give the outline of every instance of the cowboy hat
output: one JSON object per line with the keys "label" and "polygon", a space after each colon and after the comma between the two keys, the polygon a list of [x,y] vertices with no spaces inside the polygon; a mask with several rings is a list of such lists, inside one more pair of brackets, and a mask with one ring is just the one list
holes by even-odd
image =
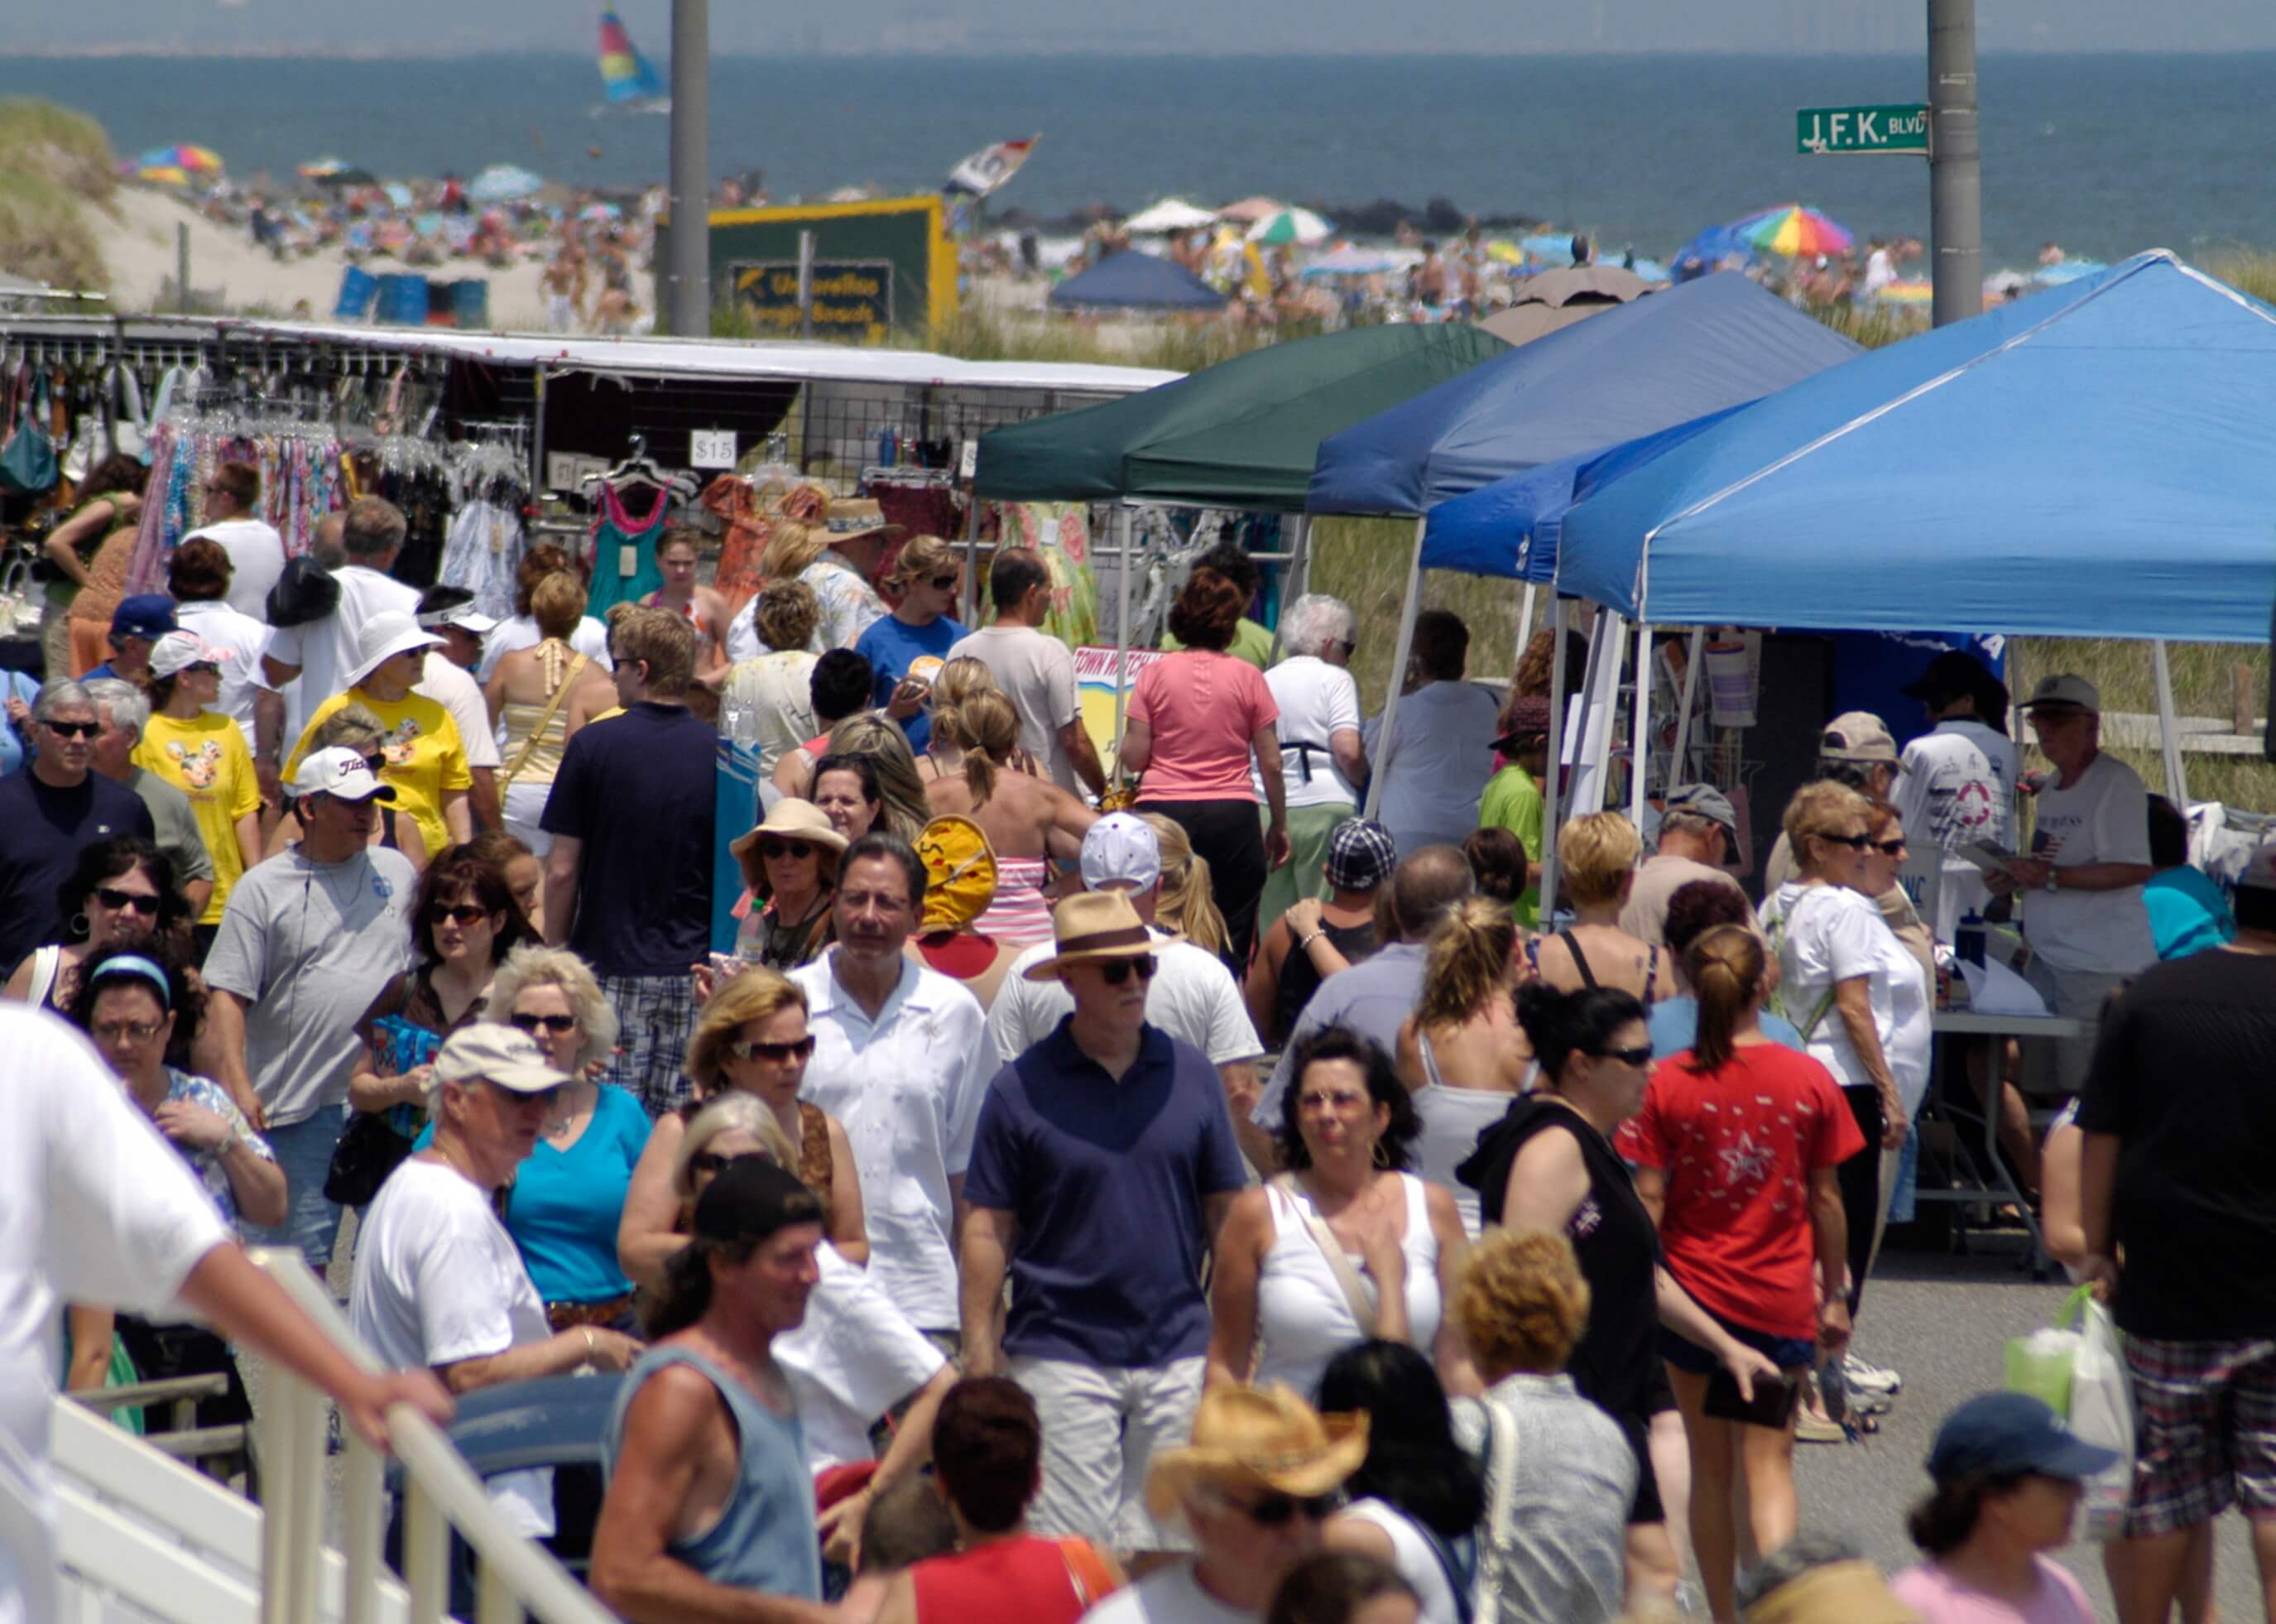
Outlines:
{"label": "cowboy hat", "polygon": [[443,640],[420,629],[413,615],[397,611],[385,611],[371,615],[359,628],[360,663],[344,678],[345,687],[358,687],[384,661],[400,653],[439,646]]}
{"label": "cowboy hat", "polygon": [[1198,1403],[1189,1446],[1157,1453],[1149,1471],[1144,1492],[1149,1509],[1157,1519],[1171,1515],[1195,1487],[1270,1491],[1304,1499],[1326,1493],[1343,1483],[1362,1463],[1368,1452],[1369,1417],[1365,1414],[1323,1416],[1283,1383],[1266,1388],[1227,1384],[1205,1393]]}
{"label": "cowboy hat", "polygon": [[747,884],[759,895],[766,895],[765,880],[758,849],[763,839],[768,836],[808,842],[824,849],[834,858],[843,854],[848,844],[845,836],[835,829],[819,808],[804,799],[785,798],[771,808],[763,821],[730,843],[730,851],[743,869]]}
{"label": "cowboy hat", "polygon": [[836,499],[830,504],[820,523],[832,546],[874,537],[887,542],[899,540],[907,535],[907,527],[885,522],[880,505],[874,499]]}
{"label": "cowboy hat", "polygon": [[1157,952],[1162,944],[1147,928],[1126,894],[1119,891],[1085,891],[1060,899],[1053,912],[1056,953],[1024,969],[1025,979],[1040,982],[1056,979],[1061,968],[1070,964],[1142,957]]}
{"label": "cowboy hat", "polygon": [[985,913],[992,902],[998,882],[998,867],[992,846],[983,831],[970,817],[944,814],[930,820],[913,845],[928,874],[919,930],[920,934],[964,930]]}

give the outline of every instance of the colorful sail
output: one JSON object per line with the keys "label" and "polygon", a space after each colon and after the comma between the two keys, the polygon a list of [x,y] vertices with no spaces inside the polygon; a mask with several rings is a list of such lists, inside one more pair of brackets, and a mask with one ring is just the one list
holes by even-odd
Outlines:
{"label": "colorful sail", "polygon": [[653,67],[639,51],[615,11],[603,11],[600,23],[599,68],[608,102],[629,102],[664,95],[666,90]]}

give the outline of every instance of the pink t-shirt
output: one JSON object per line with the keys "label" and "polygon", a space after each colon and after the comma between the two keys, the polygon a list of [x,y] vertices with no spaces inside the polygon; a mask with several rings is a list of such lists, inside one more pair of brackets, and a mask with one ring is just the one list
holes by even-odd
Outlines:
{"label": "pink t-shirt", "polygon": [[2043,1556],[2035,1559],[2040,1582],[2033,1598],[2020,1607],[1962,1582],[1932,1561],[1901,1573],[1891,1584],[1895,1597],[1920,1614],[1923,1624],[2092,1624],[2094,1614],[2083,1588],[2070,1573]]}
{"label": "pink t-shirt", "polygon": [[1256,800],[1249,775],[1254,734],[1278,721],[1278,710],[1263,673],[1247,662],[1219,651],[1186,650],[1153,663],[1142,672],[1133,692],[1127,714],[1148,726],[1151,734],[1151,755],[1142,778],[1141,801]]}

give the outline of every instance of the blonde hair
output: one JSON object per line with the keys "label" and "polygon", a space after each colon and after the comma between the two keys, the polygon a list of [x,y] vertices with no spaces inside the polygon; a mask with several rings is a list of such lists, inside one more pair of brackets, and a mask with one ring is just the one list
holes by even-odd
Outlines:
{"label": "blonde hair", "polygon": [[935,679],[932,691],[936,710],[956,707],[975,694],[983,692],[1002,692],[992,671],[984,662],[967,655],[947,660]]}
{"label": "blonde hair", "polygon": [[1767,968],[1764,946],[1754,931],[1737,923],[1713,926],[1696,937],[1684,955],[1685,972],[1699,1004],[1692,1070],[1702,1074],[1717,1072],[1733,1058],[1733,1033],[1741,1016],[1762,990]]}
{"label": "blonde hair", "polygon": [[726,1048],[746,1024],[769,1019],[786,1007],[809,1008],[805,991],[773,969],[755,967],[743,970],[717,988],[703,1007],[687,1047],[685,1072],[702,1091],[708,1094],[724,1087],[723,1071]]}
{"label": "blonde hair", "polygon": [[1563,1234],[1534,1228],[1496,1228],[1472,1245],[1455,1291],[1453,1311],[1473,1355],[1489,1383],[1513,1373],[1553,1374],[1562,1370],[1586,1327],[1592,1297],[1570,1241]]}
{"label": "blonde hair", "polygon": [[758,566],[761,576],[769,582],[795,579],[819,558],[829,544],[829,534],[823,526],[785,520],[777,525],[762,552]]}
{"label": "blonde hair", "polygon": [[1461,1025],[1475,1018],[1493,997],[1506,995],[1518,937],[1515,923],[1506,904],[1484,897],[1474,897],[1460,902],[1443,915],[1429,937],[1422,995],[1415,1011],[1417,1026]]}
{"label": "blonde hair", "polygon": [[343,747],[359,749],[386,738],[387,730],[376,714],[360,702],[350,701],[316,726],[311,740],[311,749]]}
{"label": "blonde hair", "polygon": [[557,571],[545,575],[530,592],[531,614],[542,638],[565,640],[574,633],[586,611],[588,598],[585,587],[573,572]]}
{"label": "blonde hair", "polygon": [[945,568],[961,569],[962,558],[952,544],[936,535],[921,534],[911,537],[903,544],[885,581],[899,590],[913,581]]}
{"label": "blonde hair", "polygon": [[949,742],[964,750],[963,771],[975,806],[985,805],[994,791],[998,769],[1007,766],[1018,745],[1020,727],[1019,714],[1008,697],[992,688],[969,694],[962,702],[945,710],[936,710],[935,725]]}
{"label": "blonde hair", "polygon": [[1212,953],[1223,954],[1230,945],[1229,930],[1215,902],[1210,871],[1207,860],[1195,854],[1186,830],[1165,815],[1142,810],[1139,815],[1155,831],[1160,850],[1161,869],[1157,909],[1157,922]]}
{"label": "blonde hair", "polygon": [[495,972],[486,1006],[490,1019],[506,1022],[521,991],[532,986],[553,986],[563,991],[578,1018],[583,1040],[576,1059],[580,1068],[608,1059],[615,1051],[619,1034],[619,1020],[614,1006],[603,993],[594,972],[580,956],[566,949],[527,944],[513,947]]}
{"label": "blonde hair", "polygon": [[855,755],[869,758],[877,777],[883,808],[881,817],[886,831],[912,845],[931,816],[922,780],[918,775],[914,754],[900,726],[877,711],[861,711],[841,720],[830,735],[826,755]]}
{"label": "blonde hair", "polygon": [[749,1133],[760,1141],[768,1157],[794,1175],[800,1170],[799,1154],[770,1107],[757,1097],[737,1091],[730,1091],[700,1110],[688,1124],[674,1158],[671,1178],[672,1190],[683,1203],[694,1201],[693,1162],[712,1141],[732,1129]]}
{"label": "blonde hair", "polygon": [[1605,810],[1571,819],[1559,833],[1557,847],[1559,870],[1567,881],[1568,893],[1576,906],[1595,906],[1619,901],[1621,886],[1636,866],[1642,852],[1641,838],[1627,817],[1617,811]]}
{"label": "blonde hair", "polygon": [[612,610],[610,637],[612,655],[619,664],[644,661],[648,666],[646,684],[649,692],[669,698],[683,694],[693,682],[697,638],[694,627],[685,615],[662,607],[640,606],[617,619]]}
{"label": "blonde hair", "polygon": [[1842,823],[1868,819],[1871,809],[1865,797],[1855,789],[1834,779],[1820,779],[1801,786],[1788,801],[1781,822],[1794,861],[1804,873],[1815,873],[1817,865],[1809,843],[1813,837],[1823,838]]}

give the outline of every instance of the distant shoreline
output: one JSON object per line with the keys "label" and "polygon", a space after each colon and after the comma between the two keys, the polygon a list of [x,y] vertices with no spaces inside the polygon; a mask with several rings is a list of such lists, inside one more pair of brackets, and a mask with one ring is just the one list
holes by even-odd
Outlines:
{"label": "distant shoreline", "polygon": [[[134,60],[419,62],[589,59],[591,52],[580,49],[509,49],[491,46],[452,51],[389,46],[328,46],[311,42],[279,42],[264,46],[107,42],[75,45],[11,43],[0,35],[0,51],[23,61]],[[1483,58],[1514,61],[1696,59],[1800,63],[1918,61],[1922,53],[1914,49],[1805,52],[1657,45],[1583,49],[1512,48],[1392,53],[1358,46],[1347,50],[1290,52],[1233,47],[1212,49],[1211,57],[1293,63],[1364,59],[1389,64]],[[1167,62],[1183,60],[1184,54],[1167,45],[1135,44],[1123,49],[1089,45],[1006,51],[960,42],[927,48],[849,44],[842,49],[803,48],[794,51],[715,50],[714,61],[795,63],[808,61],[1059,61]],[[2236,48],[2213,43],[2202,48],[2150,50],[2039,49],[1984,50],[1980,60],[2139,57],[2143,60],[2276,57],[2276,48]]]}

